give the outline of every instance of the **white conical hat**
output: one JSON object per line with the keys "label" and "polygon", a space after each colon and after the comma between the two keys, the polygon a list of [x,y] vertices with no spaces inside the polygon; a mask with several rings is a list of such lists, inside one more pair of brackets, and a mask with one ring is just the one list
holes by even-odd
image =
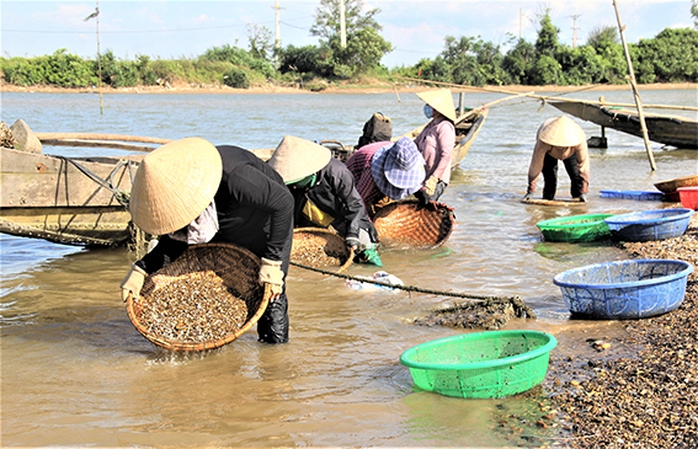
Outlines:
{"label": "white conical hat", "polygon": [[452,121],[455,121],[456,117],[455,112],[455,107],[450,89],[439,89],[437,90],[433,90],[417,93],[417,96],[434,109]]}
{"label": "white conical hat", "polygon": [[578,145],[585,141],[586,137],[585,133],[579,125],[566,116],[559,116],[561,117],[551,118],[545,121],[539,129],[537,138],[541,141],[550,145],[558,147],[570,147]]}
{"label": "white conical hat", "polygon": [[220,154],[214,145],[202,138],[192,137],[170,142],[149,153],[141,162],[134,179],[129,202],[129,209],[134,223],[145,232],[155,235],[165,235],[180,229],[189,224],[203,212],[212,201],[219,187],[222,177],[222,160]]}
{"label": "white conical hat", "polygon": [[327,148],[314,142],[293,136],[286,135],[279,144],[269,160],[268,164],[281,175],[285,183],[287,184],[300,180],[317,172],[323,168],[329,163],[332,156],[331,151]]}

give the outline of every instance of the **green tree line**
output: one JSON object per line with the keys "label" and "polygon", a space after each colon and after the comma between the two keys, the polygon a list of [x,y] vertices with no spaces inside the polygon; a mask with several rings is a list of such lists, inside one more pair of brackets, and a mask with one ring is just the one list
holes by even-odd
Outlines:
{"label": "green tree line", "polygon": [[[145,55],[136,55],[135,60],[123,60],[115,57],[111,50],[95,59],[84,59],[60,48],[54,54],[30,58],[0,58],[0,69],[6,83],[23,86],[44,85],[79,88],[102,84],[116,88],[124,87],[189,84],[202,85],[224,85],[241,88],[270,83],[281,85],[299,85],[310,90],[320,90],[332,83],[348,80],[359,83],[366,79],[394,80],[399,76],[472,86],[517,84],[522,85],[579,85],[603,83],[624,83],[629,68],[615,27],[599,27],[591,32],[585,44],[573,48],[558,41],[559,30],[553,23],[547,10],[540,14],[536,42],[510,37],[507,51],[503,52],[499,44],[484,41],[478,36],[445,37],[443,51],[433,59],[423,58],[416,65],[389,69],[381,64],[381,59],[394,48],[379,34],[382,28],[375,18],[381,9],[363,10],[363,0],[345,0],[345,44],[340,35],[340,0],[321,0],[310,33],[319,38],[319,45],[274,47],[269,29],[263,27],[248,25],[248,49],[227,45],[211,48],[198,57],[171,60],[153,59]],[[674,29],[667,27],[653,38],[627,44],[638,83],[698,82],[698,30],[688,28]],[[698,19],[698,9],[693,2],[690,12],[694,19]]]}

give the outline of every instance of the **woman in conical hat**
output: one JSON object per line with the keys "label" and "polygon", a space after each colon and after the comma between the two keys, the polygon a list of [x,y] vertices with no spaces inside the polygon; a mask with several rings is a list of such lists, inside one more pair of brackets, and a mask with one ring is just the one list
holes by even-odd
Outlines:
{"label": "woman in conical hat", "polygon": [[147,233],[158,236],[159,243],[145,256],[134,264],[121,284],[124,299],[130,294],[138,296],[146,276],[179,257],[189,245],[217,241],[232,243],[248,249],[261,258],[260,283],[269,284],[273,294],[269,305],[257,324],[259,340],[268,343],[285,343],[288,339],[288,313],[284,279],[288,269],[292,239],[293,200],[280,175],[251,152],[235,146],[223,145],[217,147],[202,138],[193,137],[170,142],[149,153],[142,161],[135,175],[129,203],[129,209],[134,223]]}
{"label": "woman in conical hat", "polygon": [[558,161],[562,160],[571,182],[570,192],[573,199],[585,202],[588,191],[590,176],[590,167],[586,135],[580,126],[567,116],[560,116],[548,119],[539,127],[528,173],[528,186],[524,201],[529,200],[535,191],[537,181],[542,171],[544,180],[543,199],[551,200],[555,198],[557,183],[557,171]]}
{"label": "woman in conical hat", "polygon": [[450,182],[452,152],[455,144],[455,107],[450,89],[439,89],[417,93],[418,97],[425,102],[424,111],[426,117],[431,119],[415,139],[415,143],[426,162],[426,180],[423,188],[416,195],[423,202],[438,200]]}
{"label": "woman in conical hat", "polygon": [[311,227],[333,228],[344,238],[347,246],[355,249],[356,261],[383,265],[376,251],[378,234],[365,209],[363,201],[356,188],[353,176],[344,163],[333,157],[328,148],[305,139],[286,135],[279,144],[268,162],[283,178],[294,198],[295,207],[294,218],[294,228]]}

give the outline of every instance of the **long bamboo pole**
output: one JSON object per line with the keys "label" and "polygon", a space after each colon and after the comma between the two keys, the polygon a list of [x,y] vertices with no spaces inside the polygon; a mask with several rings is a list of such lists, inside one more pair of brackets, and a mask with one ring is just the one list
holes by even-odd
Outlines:
{"label": "long bamboo pole", "polygon": [[[407,77],[400,78],[411,81],[418,81],[423,83],[432,84],[468,90],[473,90],[489,92],[512,95],[521,95],[514,91],[503,89],[488,87],[471,86],[413,78]],[[604,102],[591,100],[569,98],[556,96],[537,95],[533,93],[521,94],[527,97],[546,101],[551,100],[570,102],[586,103],[607,106],[630,107],[636,107],[635,103],[616,103],[605,101]],[[681,110],[686,111],[698,111],[698,107],[673,105],[653,104],[643,104],[644,108]],[[592,89],[597,86],[586,86],[578,90],[587,90]]]}
{"label": "long bamboo pole", "polygon": [[629,52],[624,33],[625,27],[622,23],[618,6],[617,0],[613,0],[616,15],[621,39],[628,67],[629,80],[633,93],[637,109],[641,127],[642,134],[651,168],[652,172],[656,170],[656,166],[653,155],[646,125],[640,96],[637,87],[631,58]]}

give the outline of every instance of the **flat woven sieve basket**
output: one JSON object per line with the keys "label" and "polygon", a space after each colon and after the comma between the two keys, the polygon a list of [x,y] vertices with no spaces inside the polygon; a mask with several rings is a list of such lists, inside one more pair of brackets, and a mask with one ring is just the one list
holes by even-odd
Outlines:
{"label": "flat woven sieve basket", "polygon": [[452,208],[442,203],[432,202],[428,207],[420,206],[417,200],[405,200],[391,203],[378,210],[374,217],[374,224],[379,235],[381,243],[387,246],[393,246],[412,247],[422,249],[434,248],[444,244],[450,236],[455,225],[455,216]]}
{"label": "flat woven sieve basket", "polygon": [[135,328],[152,343],[173,351],[201,351],[217,348],[233,341],[256,324],[266,309],[271,295],[269,288],[262,287],[258,281],[260,259],[247,249],[235,245],[222,243],[210,243],[191,246],[172,263],[147,277],[139,298],[127,298],[127,313]]}
{"label": "flat woven sieve basket", "polygon": [[341,272],[348,268],[351,264],[353,259],[353,251],[346,248],[345,239],[334,231],[328,229],[307,227],[308,228],[296,228],[294,231],[291,255],[291,263],[301,266],[305,266],[315,268],[338,267],[337,272]]}

